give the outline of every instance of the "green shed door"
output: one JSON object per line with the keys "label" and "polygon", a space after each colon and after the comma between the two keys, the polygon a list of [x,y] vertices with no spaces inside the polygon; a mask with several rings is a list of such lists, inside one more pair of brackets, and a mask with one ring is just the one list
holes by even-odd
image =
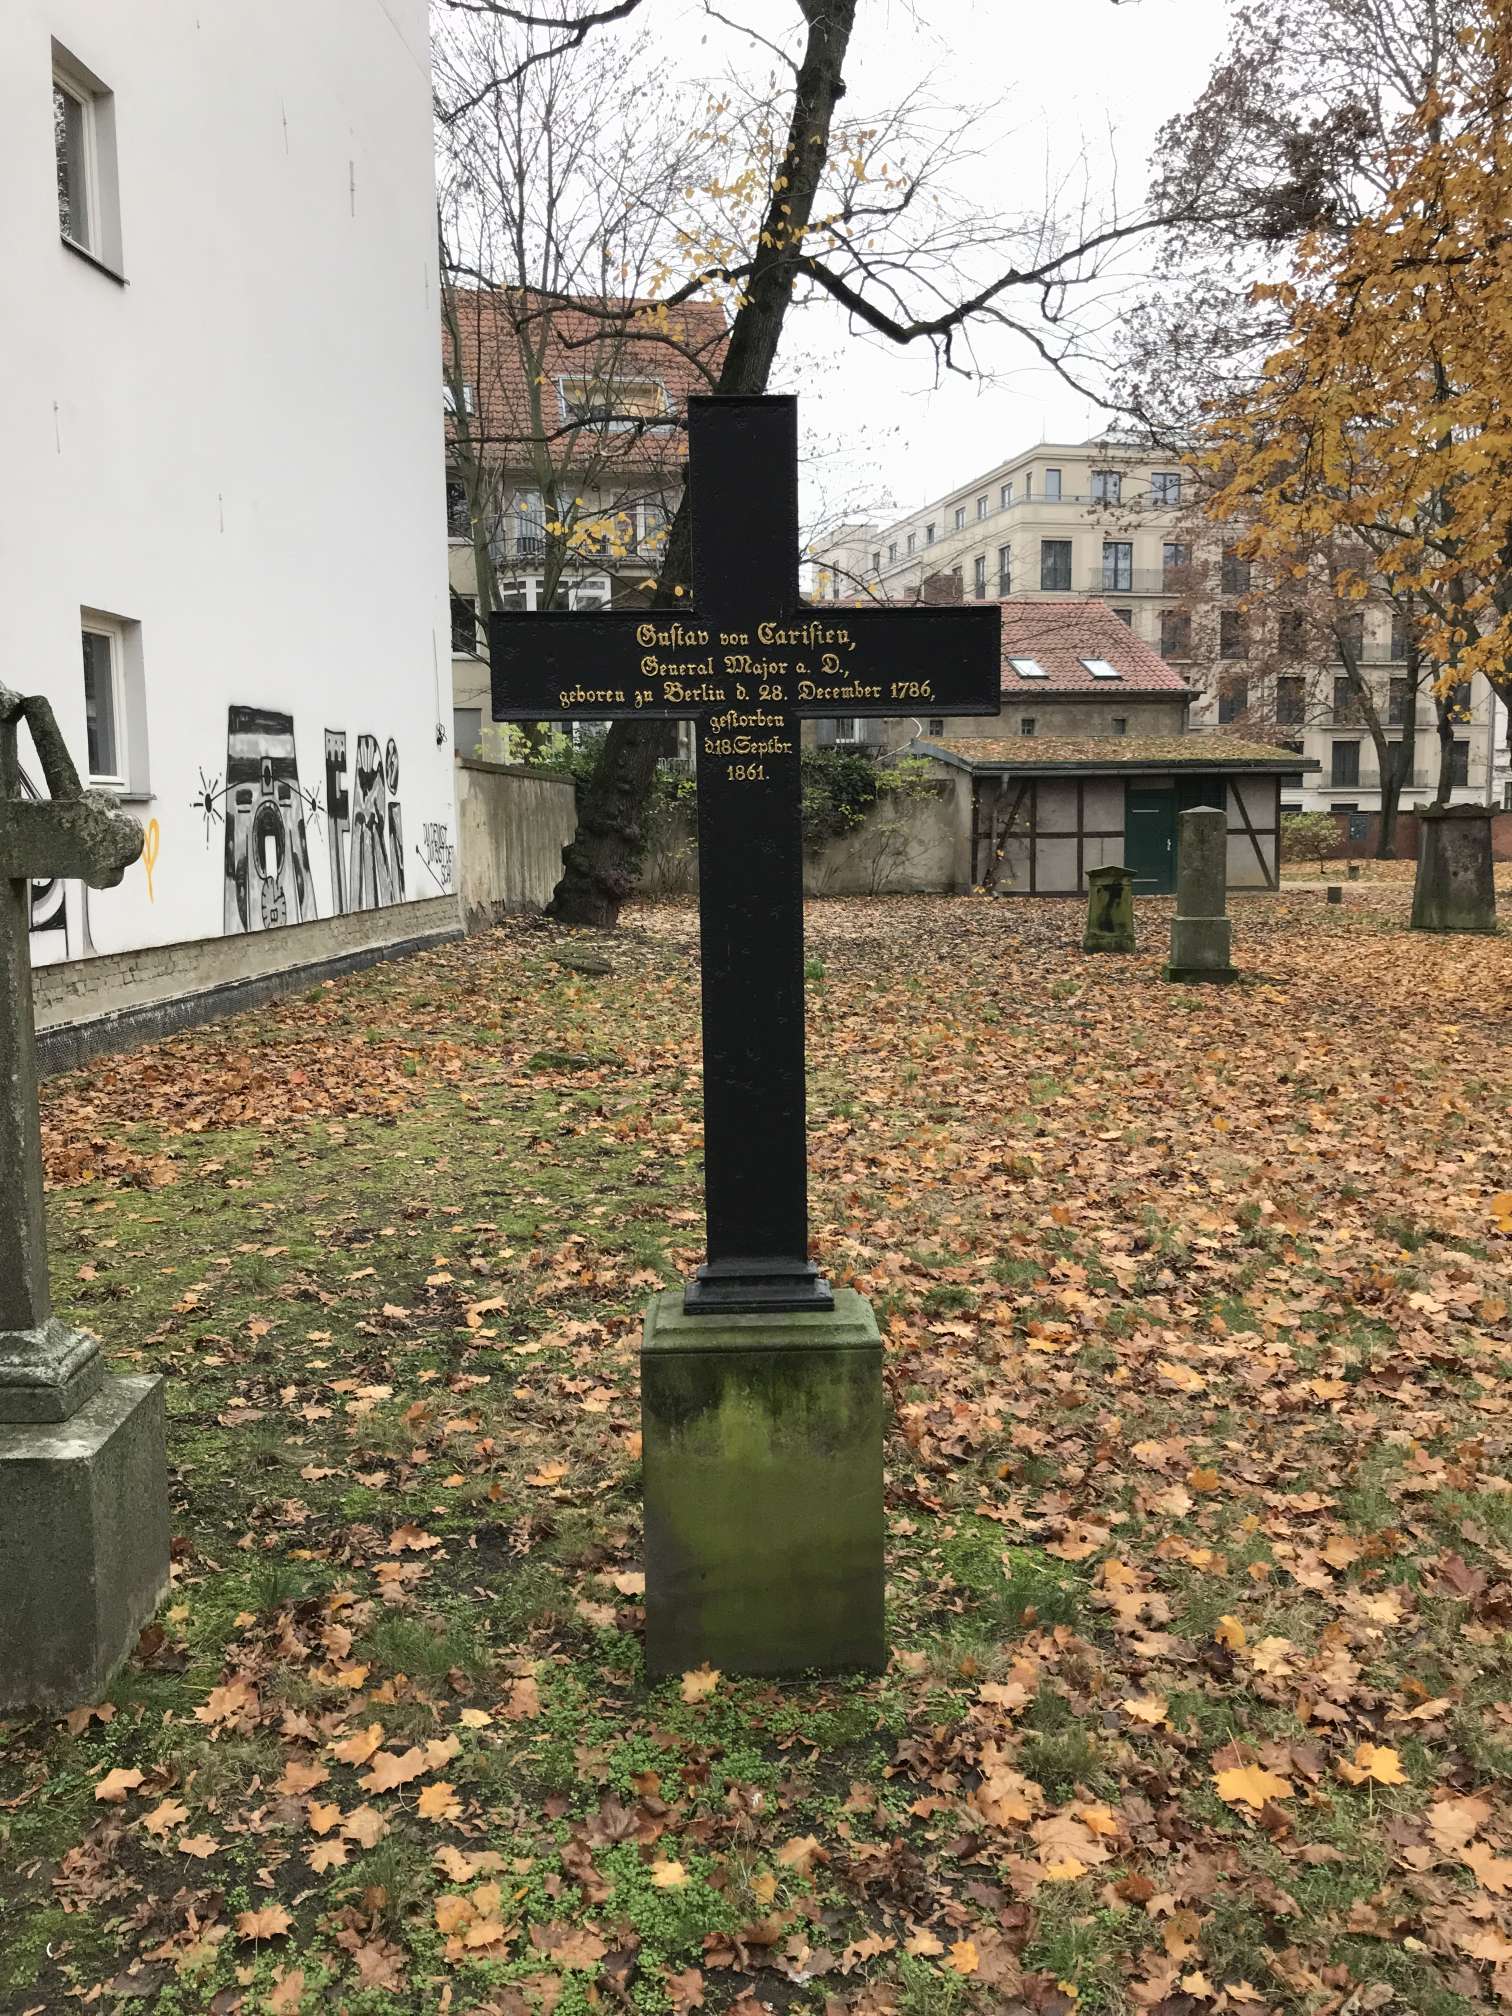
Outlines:
{"label": "green shed door", "polygon": [[1148,789],[1126,786],[1125,837],[1125,864],[1132,870],[1136,894],[1166,894],[1174,891],[1176,864],[1176,795],[1173,788]]}

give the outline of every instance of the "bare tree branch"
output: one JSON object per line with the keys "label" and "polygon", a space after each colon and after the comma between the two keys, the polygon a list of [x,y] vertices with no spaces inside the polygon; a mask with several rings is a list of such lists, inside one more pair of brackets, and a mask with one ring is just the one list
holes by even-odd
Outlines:
{"label": "bare tree branch", "polygon": [[529,29],[564,30],[565,39],[529,52],[510,70],[486,81],[473,95],[453,107],[436,109],[442,124],[452,124],[491,94],[518,81],[531,68],[581,47],[592,29],[625,19],[643,5],[646,0],[619,0],[616,4],[570,23],[562,18],[534,14],[525,9],[503,4],[503,0],[442,0],[452,12],[491,15]]}

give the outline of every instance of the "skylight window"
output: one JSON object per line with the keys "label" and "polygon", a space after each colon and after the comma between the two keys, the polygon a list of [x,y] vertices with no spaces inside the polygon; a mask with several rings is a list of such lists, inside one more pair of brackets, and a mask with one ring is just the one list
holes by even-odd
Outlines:
{"label": "skylight window", "polygon": [[1020,677],[1033,679],[1047,677],[1045,670],[1035,658],[1023,657],[1011,657],[1009,663]]}
{"label": "skylight window", "polygon": [[1084,658],[1079,661],[1094,678],[1105,679],[1118,679],[1122,676],[1118,668],[1105,659],[1099,658]]}

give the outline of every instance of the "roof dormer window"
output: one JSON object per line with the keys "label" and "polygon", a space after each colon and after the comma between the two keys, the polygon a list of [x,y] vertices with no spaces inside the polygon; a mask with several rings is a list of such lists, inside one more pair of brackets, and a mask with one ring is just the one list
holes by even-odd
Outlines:
{"label": "roof dormer window", "polygon": [[1083,658],[1078,661],[1096,679],[1119,679],[1122,675],[1118,668],[1104,658]]}
{"label": "roof dormer window", "polygon": [[1037,660],[1031,657],[1012,657],[1009,661],[1010,665],[1021,678],[1032,679],[1042,679],[1047,677],[1045,669]]}

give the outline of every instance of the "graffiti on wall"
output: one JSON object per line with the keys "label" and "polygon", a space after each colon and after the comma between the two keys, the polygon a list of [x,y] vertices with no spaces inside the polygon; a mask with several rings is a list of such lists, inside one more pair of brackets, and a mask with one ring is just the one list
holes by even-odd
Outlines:
{"label": "graffiti on wall", "polygon": [[310,806],[299,787],[292,715],[232,704],[228,710],[226,774],[222,793],[224,828],[224,928],[227,933],[256,931],[313,918],[317,915],[307,842],[306,813]]}
{"label": "graffiti on wall", "polygon": [[399,760],[396,741],[390,737],[383,752],[372,734],[358,734],[353,771],[348,907],[357,911],[405,900],[405,889],[401,807],[398,800]]}
{"label": "graffiti on wall", "polygon": [[451,892],[455,867],[455,851],[446,822],[427,822],[422,825],[422,841],[416,848],[416,854],[442,894]]}
{"label": "graffiti on wall", "polygon": [[[31,881],[28,894],[29,924],[29,954],[34,967],[69,958],[88,956],[96,951],[90,931],[87,885],[80,881],[65,881],[61,876]],[[24,766],[17,766],[22,797],[41,803],[43,795],[33,783]]]}
{"label": "graffiti on wall", "polygon": [[[406,881],[398,745],[391,737],[383,747],[371,733],[357,734],[350,770],[346,730],[324,730],[324,793],[300,786],[292,715],[235,704],[228,710],[226,777],[200,770],[195,806],[203,815],[207,845],[215,825],[225,823],[225,931],[233,934],[316,917],[308,833],[325,820],[330,882],[330,914],[339,915],[405,901]],[[434,876],[440,869],[416,849]]]}

